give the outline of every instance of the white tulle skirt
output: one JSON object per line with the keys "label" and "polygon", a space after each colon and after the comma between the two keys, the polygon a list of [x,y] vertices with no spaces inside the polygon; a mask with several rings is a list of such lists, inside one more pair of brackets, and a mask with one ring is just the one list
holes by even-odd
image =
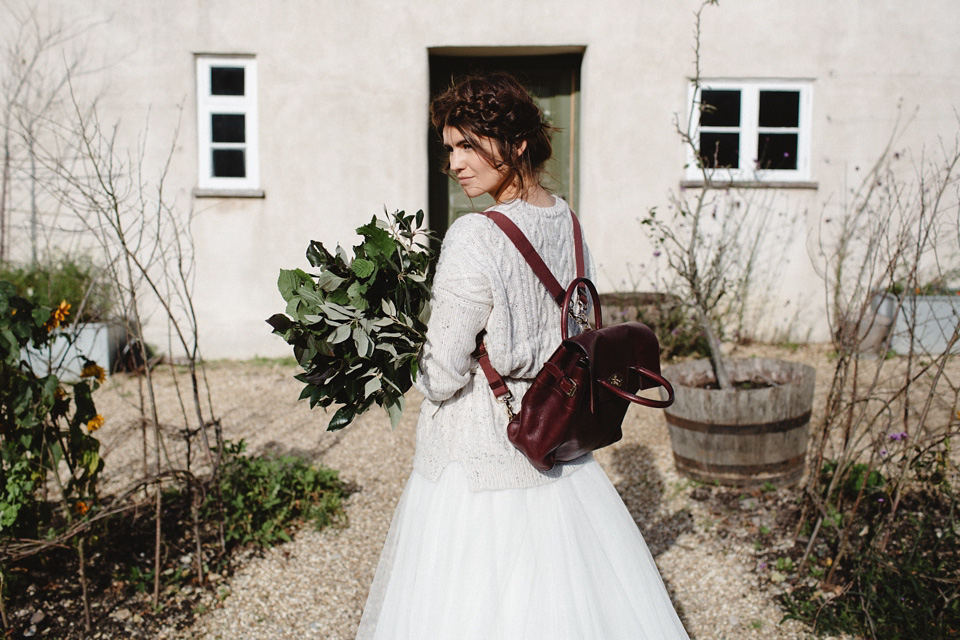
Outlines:
{"label": "white tulle skirt", "polygon": [[436,483],[413,471],[397,507],[358,630],[357,640],[383,639],[450,640],[623,640],[687,638],[640,532],[612,484],[596,461],[570,475],[539,487],[470,492],[464,471],[458,464],[449,465]]}

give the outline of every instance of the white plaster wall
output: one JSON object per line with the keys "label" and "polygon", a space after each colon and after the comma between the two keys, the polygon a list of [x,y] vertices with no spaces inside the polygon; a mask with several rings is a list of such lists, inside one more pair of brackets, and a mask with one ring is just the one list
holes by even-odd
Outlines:
{"label": "white plaster wall", "polygon": [[[148,160],[159,163],[184,106],[169,184],[182,211],[193,210],[197,254],[195,299],[207,358],[285,355],[289,351],[262,320],[283,307],[274,283],[280,267],[305,266],[303,252],[309,239],[352,246],[355,228],[386,208],[415,210],[427,204],[428,49],[445,46],[585,46],[582,69],[580,212],[600,268],[600,290],[620,288],[628,264],[650,267],[653,249],[636,220],[654,205],[663,210],[682,177],[683,151],[671,124],[674,113],[686,111],[687,78],[692,72],[693,1],[613,0],[573,1],[539,0],[462,3],[444,1],[224,0],[103,0],[78,3],[50,2],[47,9],[80,20],[102,20],[89,44],[107,63],[102,119],[122,118],[125,140],[135,140],[149,111],[152,146]],[[960,4],[952,0],[924,0],[909,4],[894,0],[724,0],[704,13],[703,76],[814,79],[811,177],[818,189],[785,191],[777,197],[785,211],[807,215],[791,246],[782,249],[786,262],[771,323],[786,323],[800,309],[797,326],[817,340],[825,339],[821,285],[806,254],[822,209],[879,154],[897,118],[899,102],[917,115],[899,145],[916,149],[958,132],[955,109],[960,107],[960,46],[950,25],[960,24]],[[241,53],[257,55],[259,79],[260,167],[264,199],[196,199],[190,194],[196,183],[195,53]],[[165,345],[164,327],[154,322],[151,341]]]}

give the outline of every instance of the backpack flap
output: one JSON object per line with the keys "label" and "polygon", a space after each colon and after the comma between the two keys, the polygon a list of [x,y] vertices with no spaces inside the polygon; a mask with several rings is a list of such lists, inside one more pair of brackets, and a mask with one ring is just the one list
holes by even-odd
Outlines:
{"label": "backpack flap", "polygon": [[655,334],[647,326],[637,322],[630,322],[587,331],[563,342],[579,350],[590,365],[591,411],[596,412],[601,393],[606,387],[598,382],[603,381],[630,394],[634,394],[639,390],[659,386],[658,382],[651,378],[639,375],[636,369],[641,368],[660,375],[659,344]]}

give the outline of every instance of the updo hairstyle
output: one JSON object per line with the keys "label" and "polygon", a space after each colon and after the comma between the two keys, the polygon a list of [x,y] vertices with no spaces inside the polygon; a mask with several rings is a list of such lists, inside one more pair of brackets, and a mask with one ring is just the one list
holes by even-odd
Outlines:
{"label": "updo hairstyle", "polygon": [[[516,177],[522,195],[528,180],[537,184],[546,162],[551,156],[552,150],[549,134],[554,129],[544,122],[542,113],[523,86],[511,74],[496,72],[465,78],[434,99],[430,108],[432,125],[442,137],[443,129],[448,126],[458,129],[479,155],[497,169],[506,168],[509,179]],[[478,141],[478,137],[490,138],[494,143],[500,159],[492,157]],[[525,140],[527,145],[523,153],[516,153]],[[449,172],[449,162],[444,169]]]}

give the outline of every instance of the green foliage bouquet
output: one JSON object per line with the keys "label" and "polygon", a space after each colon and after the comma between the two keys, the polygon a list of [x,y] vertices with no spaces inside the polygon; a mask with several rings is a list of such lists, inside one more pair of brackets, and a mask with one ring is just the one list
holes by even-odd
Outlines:
{"label": "green foliage bouquet", "polygon": [[432,273],[429,267],[436,252],[428,246],[433,234],[422,229],[423,211],[410,216],[399,210],[356,229],[364,241],[353,248],[353,260],[339,244],[334,255],[317,241],[311,241],[305,254],[311,266],[321,271],[314,275],[299,269],[281,270],[277,286],[287,305],[285,314],[275,314],[266,321],[290,344],[304,372],[295,377],[305,384],[299,399],[310,398],[310,407],[342,404],[329,422],[328,430],[340,430],[375,403],[385,408],[395,428],[403,411],[403,397],[417,374],[417,357],[425,338]]}

